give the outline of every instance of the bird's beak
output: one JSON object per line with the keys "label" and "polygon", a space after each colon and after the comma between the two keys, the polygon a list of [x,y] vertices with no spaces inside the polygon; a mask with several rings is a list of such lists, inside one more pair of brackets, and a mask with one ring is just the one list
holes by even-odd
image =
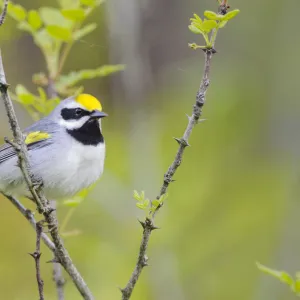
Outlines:
{"label": "bird's beak", "polygon": [[108,116],[107,114],[101,111],[95,110],[90,114],[91,119],[92,118],[98,119]]}

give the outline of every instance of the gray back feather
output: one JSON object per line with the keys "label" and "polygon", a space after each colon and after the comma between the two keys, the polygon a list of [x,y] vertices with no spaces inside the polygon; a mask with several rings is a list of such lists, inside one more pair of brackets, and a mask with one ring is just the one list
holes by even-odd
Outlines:
{"label": "gray back feather", "polygon": [[[45,117],[27,128],[24,131],[25,134],[29,134],[30,132],[34,132],[38,131],[45,132],[50,134],[50,138],[43,140],[27,145],[28,151],[39,148],[42,148],[51,144],[52,143],[52,139],[51,137],[53,134],[57,134],[60,129],[59,125],[51,118],[47,117]],[[0,147],[0,164],[17,155],[17,154],[14,148],[10,145],[7,143]]]}

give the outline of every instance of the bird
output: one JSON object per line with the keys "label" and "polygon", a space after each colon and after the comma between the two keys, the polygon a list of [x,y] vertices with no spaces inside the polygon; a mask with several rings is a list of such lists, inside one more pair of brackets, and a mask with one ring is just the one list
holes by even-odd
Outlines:
{"label": "bird", "polygon": [[[28,150],[30,170],[35,179],[41,180],[44,193],[47,198],[58,200],[71,198],[79,192],[93,184],[103,174],[105,155],[105,144],[102,132],[101,119],[108,115],[102,111],[102,106],[99,100],[95,97],[89,94],[81,94],[77,96],[72,96],[61,101],[53,110],[49,115],[41,119],[30,126],[23,131],[25,142]],[[18,165],[18,157],[15,149],[10,143],[6,143],[0,147],[0,192],[12,196],[18,196],[30,198],[31,195]]]}

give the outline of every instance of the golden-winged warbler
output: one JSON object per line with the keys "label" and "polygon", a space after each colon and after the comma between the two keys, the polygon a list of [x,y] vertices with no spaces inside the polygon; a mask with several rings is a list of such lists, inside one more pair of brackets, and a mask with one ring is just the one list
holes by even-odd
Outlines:
{"label": "golden-winged warbler", "polygon": [[[101,118],[108,116],[102,110],[101,102],[90,94],[81,94],[76,97],[70,97],[64,100],[47,116],[43,118],[24,130],[25,142],[27,146],[29,155],[31,171],[35,177],[42,180],[45,194],[48,199],[58,199],[70,197],[74,195],[81,190],[88,187],[100,177],[103,171],[105,155],[105,145],[101,127]],[[12,196],[30,196],[22,174],[17,162],[18,158],[15,149],[9,144],[4,144],[0,149],[0,191]]]}

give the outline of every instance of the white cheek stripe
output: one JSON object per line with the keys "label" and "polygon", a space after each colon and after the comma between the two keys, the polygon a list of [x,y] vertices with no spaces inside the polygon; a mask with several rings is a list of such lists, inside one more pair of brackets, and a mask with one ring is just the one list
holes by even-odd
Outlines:
{"label": "white cheek stripe", "polygon": [[62,117],[59,121],[59,124],[63,127],[64,127],[69,130],[78,129],[84,125],[88,120],[90,118],[87,116],[85,116],[78,120],[64,120]]}

